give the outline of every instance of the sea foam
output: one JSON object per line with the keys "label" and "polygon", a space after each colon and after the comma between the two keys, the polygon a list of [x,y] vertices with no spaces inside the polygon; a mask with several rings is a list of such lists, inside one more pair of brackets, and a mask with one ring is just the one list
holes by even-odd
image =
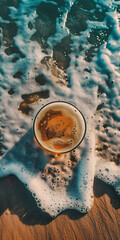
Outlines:
{"label": "sea foam", "polygon": [[[2,147],[1,151],[0,172],[1,178],[10,174],[15,174],[25,185],[30,190],[38,205],[42,210],[48,212],[51,216],[55,216],[65,209],[75,209],[82,212],[87,212],[91,207],[93,203],[93,185],[95,176],[114,187],[117,193],[120,194],[120,170],[119,166],[120,152],[119,144],[120,140],[120,129],[119,124],[120,118],[119,109],[120,95],[119,49],[120,43],[119,22],[119,1],[91,1],[87,4],[82,1],[61,1],[21,0],[18,5],[11,6],[3,5],[5,9],[9,10],[9,15],[0,17],[1,61],[1,71],[0,75],[1,83],[1,100],[0,108],[1,114],[1,143]],[[85,117],[87,124],[87,129],[85,138],[81,145],[73,152],[57,156],[52,156],[40,148],[35,141],[32,128],[34,118],[38,110],[45,104],[55,100],[66,101],[71,103],[78,107]],[[39,76],[44,76],[45,84],[39,84],[34,80]],[[27,107],[26,116],[21,109],[21,102]],[[14,31],[10,34],[10,24],[14,24]],[[8,35],[5,35],[4,28],[8,30]],[[48,95],[43,94],[47,91]]]}

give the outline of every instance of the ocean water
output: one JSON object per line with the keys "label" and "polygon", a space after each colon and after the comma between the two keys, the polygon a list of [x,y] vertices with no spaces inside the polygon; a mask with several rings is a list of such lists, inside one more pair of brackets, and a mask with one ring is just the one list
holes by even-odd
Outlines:
{"label": "ocean water", "polygon": [[[55,0],[51,1],[47,0],[12,0],[1,0],[0,4],[0,112],[1,129],[0,138],[0,178],[4,177],[10,174],[14,174],[24,183],[26,188],[30,190],[38,205],[42,210],[47,212],[54,217],[65,209],[75,209],[81,212],[88,212],[93,205],[94,201],[93,190],[94,176],[113,186],[118,195],[120,195],[120,87],[120,33],[119,29],[120,13],[120,1],[110,0],[91,0],[87,1],[81,0]],[[85,137],[82,143],[72,152],[58,156],[50,154],[42,150],[35,141],[33,133],[33,124],[34,118],[39,109],[47,103],[56,100],[70,102],[80,109],[86,119],[87,125],[87,129]]]}

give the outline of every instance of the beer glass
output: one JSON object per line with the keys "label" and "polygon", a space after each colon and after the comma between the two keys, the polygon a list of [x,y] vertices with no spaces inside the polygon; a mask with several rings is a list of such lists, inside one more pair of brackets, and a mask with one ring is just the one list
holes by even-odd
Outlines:
{"label": "beer glass", "polygon": [[59,154],[69,152],[76,148],[82,141],[85,135],[86,131],[86,122],[84,117],[80,110],[76,107],[70,103],[63,101],[55,101],[47,104],[40,109],[37,114],[34,120],[33,128],[35,137],[37,141],[43,149],[44,149],[55,154]]}

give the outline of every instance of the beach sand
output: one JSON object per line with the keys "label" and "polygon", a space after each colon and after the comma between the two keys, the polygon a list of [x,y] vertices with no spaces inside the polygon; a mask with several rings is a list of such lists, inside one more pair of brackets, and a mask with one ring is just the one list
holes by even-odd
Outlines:
{"label": "beach sand", "polygon": [[54,219],[50,217],[47,213],[43,213],[37,206],[36,203],[31,194],[24,186],[15,176],[12,175],[7,177],[0,180],[0,239],[3,240],[51,240],[61,240],[68,239],[73,240],[77,239],[82,240],[103,240],[120,240],[120,198],[116,194],[112,187],[95,178],[94,185],[94,202],[93,206],[90,211],[86,214],[82,214],[77,211],[73,210],[68,210],[63,212],[58,216]]}

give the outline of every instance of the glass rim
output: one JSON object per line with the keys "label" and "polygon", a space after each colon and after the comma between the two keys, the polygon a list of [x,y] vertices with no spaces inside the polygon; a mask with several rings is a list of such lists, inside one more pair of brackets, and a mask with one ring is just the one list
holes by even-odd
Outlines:
{"label": "glass rim", "polygon": [[[83,140],[85,136],[87,127],[86,120],[82,112],[80,112],[82,111],[77,108],[79,107],[77,107],[73,104],[69,102],[60,100],[55,100],[57,101],[53,101],[46,104],[39,109],[34,118],[33,125],[33,131],[35,138],[37,142],[41,147],[42,149],[54,154],[64,154],[72,151],[78,147],[81,143]],[[60,103],[58,102],[65,104],[63,103],[70,105],[76,109],[77,109],[77,110],[81,115],[83,119],[84,123],[84,132],[82,137],[77,145],[75,146],[70,150],[62,152],[55,152],[51,150],[49,150],[40,143],[36,135],[35,130],[35,124],[37,117],[42,110],[43,109],[47,106],[55,103]]]}

